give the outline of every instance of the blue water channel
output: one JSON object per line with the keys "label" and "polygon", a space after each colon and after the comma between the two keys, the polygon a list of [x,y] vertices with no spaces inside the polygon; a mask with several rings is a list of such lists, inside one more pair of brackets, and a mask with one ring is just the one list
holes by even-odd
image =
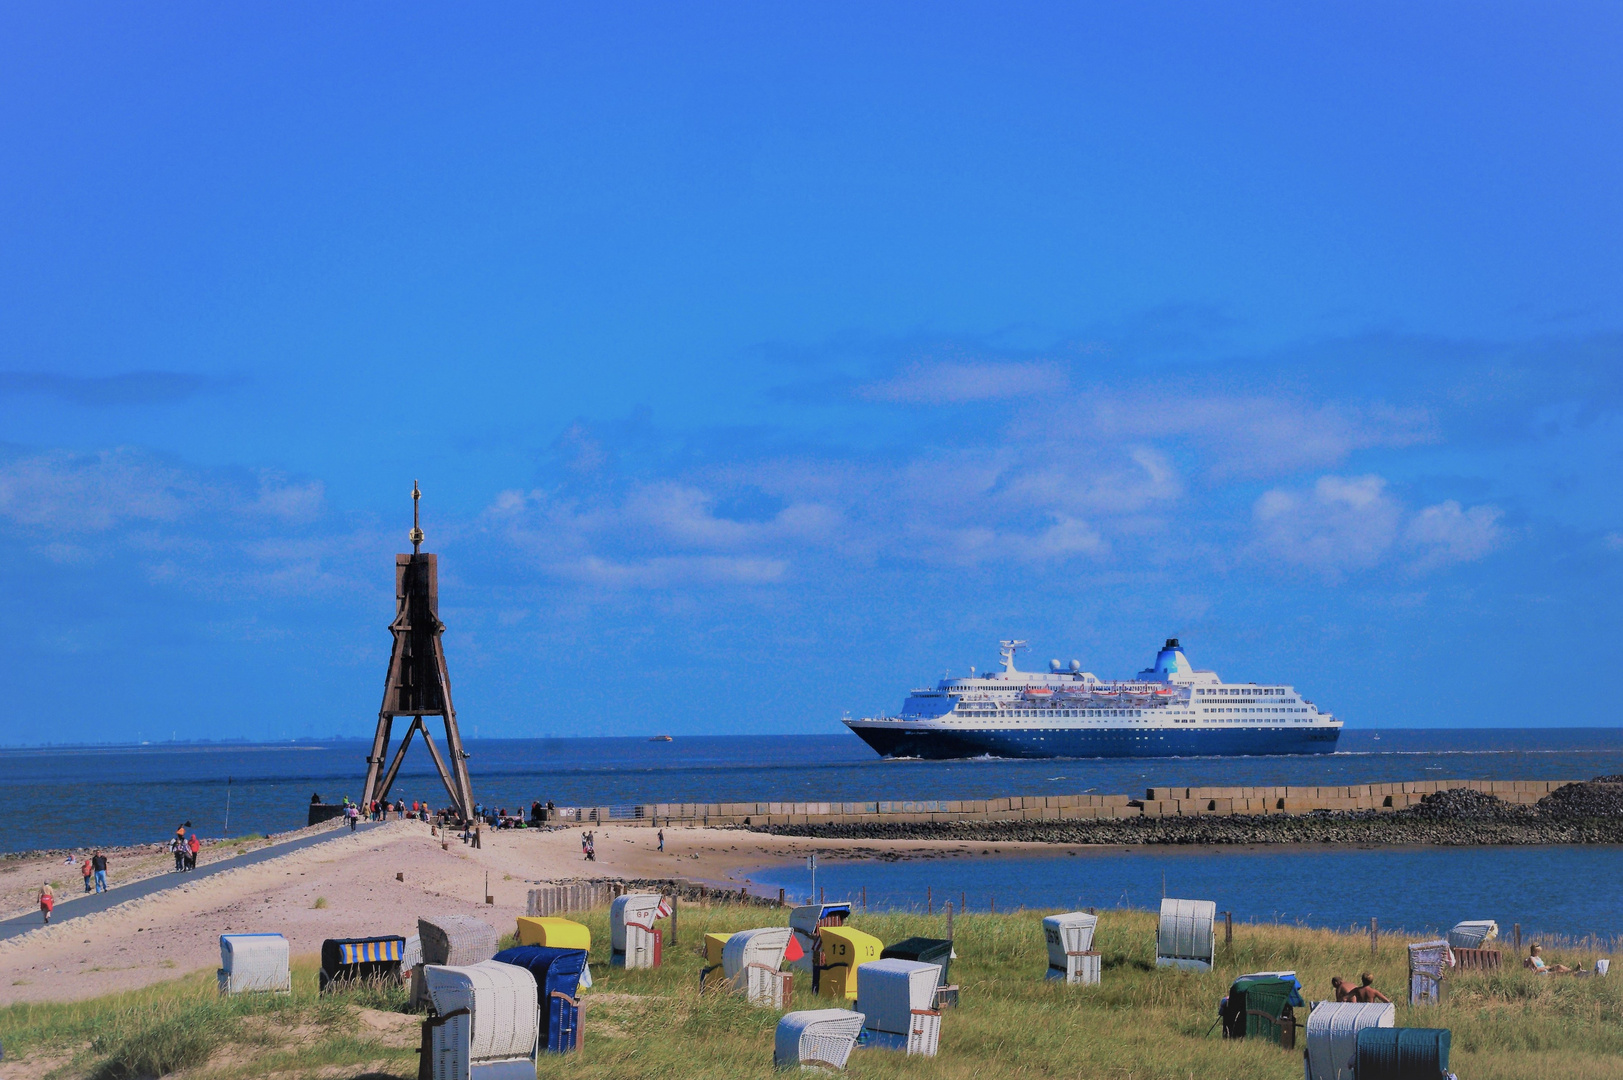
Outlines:
{"label": "blue water channel", "polygon": [[[982,856],[893,861],[822,861],[817,868],[816,887],[827,900],[866,898],[869,908],[936,909],[947,901],[970,912],[1019,908],[1157,908],[1162,896],[1213,900],[1239,922],[1296,924],[1341,929],[1366,928],[1373,916],[1381,928],[1434,935],[1465,919],[1494,919],[1507,937],[1519,922],[1524,941],[1544,934],[1575,940],[1593,934],[1608,942],[1623,936],[1623,903],[1614,884],[1623,870],[1623,848],[1611,845],[1534,847],[1274,848],[1076,848],[1054,856]],[[803,900],[811,894],[811,876],[804,864],[748,869],[756,890]]]}

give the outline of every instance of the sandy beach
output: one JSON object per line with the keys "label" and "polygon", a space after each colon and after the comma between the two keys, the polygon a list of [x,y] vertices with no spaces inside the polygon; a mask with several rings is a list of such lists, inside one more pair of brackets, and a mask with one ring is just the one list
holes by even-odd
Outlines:
{"label": "sandy beach", "polygon": [[[453,840],[447,851],[422,822],[394,822],[206,879],[184,881],[171,890],[0,942],[0,1002],[79,999],[129,989],[218,965],[218,935],[228,932],[277,931],[288,936],[295,955],[315,955],[325,938],[372,933],[413,934],[418,916],[466,912],[486,917],[505,932],[524,911],[529,887],[586,878],[677,878],[727,889],[747,887],[747,868],[802,860],[813,849],[823,858],[930,857],[1056,849],[1052,845],[809,839],[774,836],[737,829],[668,829],[665,853],[658,852],[654,829],[604,826],[596,829],[596,862],[581,859],[579,829],[485,832],[480,850]],[[57,917],[68,913],[81,885],[76,867],[57,854],[10,858],[0,870],[0,889],[9,915],[32,909],[32,893],[46,876],[66,883]],[[134,848],[125,862],[114,859],[114,881],[140,870],[161,872],[168,856]],[[484,905],[486,874],[494,906]]]}

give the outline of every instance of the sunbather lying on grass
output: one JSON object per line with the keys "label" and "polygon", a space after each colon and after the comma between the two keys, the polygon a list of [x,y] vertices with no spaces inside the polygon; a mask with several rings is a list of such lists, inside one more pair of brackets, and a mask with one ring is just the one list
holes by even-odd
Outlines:
{"label": "sunbather lying on grass", "polygon": [[1581,964],[1574,968],[1561,964],[1547,964],[1542,955],[1542,946],[1536,943],[1530,946],[1530,956],[1524,961],[1524,965],[1539,974],[1554,974],[1581,973],[1583,969]]}

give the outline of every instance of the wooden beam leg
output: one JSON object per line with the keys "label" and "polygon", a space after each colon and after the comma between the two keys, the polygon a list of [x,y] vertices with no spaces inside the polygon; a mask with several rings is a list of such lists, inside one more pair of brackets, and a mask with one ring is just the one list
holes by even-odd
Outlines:
{"label": "wooden beam leg", "polygon": [[386,754],[392,731],[392,717],[380,712],[372,749],[368,759],[368,769],[361,800],[361,806],[368,807],[373,799],[379,797],[376,793],[385,753]]}
{"label": "wooden beam leg", "polygon": [[459,797],[451,776],[425,725],[422,728],[423,738],[449,796],[454,804],[460,804]]}
{"label": "wooden beam leg", "polygon": [[377,797],[379,801],[386,800],[394,782],[414,733],[423,726],[422,716],[417,716],[404,734],[403,739],[381,783]]}

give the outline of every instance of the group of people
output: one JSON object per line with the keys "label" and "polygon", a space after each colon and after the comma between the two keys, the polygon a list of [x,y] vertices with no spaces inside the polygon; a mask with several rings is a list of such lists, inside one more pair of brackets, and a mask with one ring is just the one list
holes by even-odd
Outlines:
{"label": "group of people", "polygon": [[595,861],[595,836],[593,832],[583,830],[581,842],[584,861]]}
{"label": "group of people", "polygon": [[1360,984],[1355,986],[1345,980],[1340,976],[1334,976],[1331,980],[1336,1002],[1381,1003],[1390,1003],[1391,999],[1373,987],[1373,975],[1367,971],[1360,974]]}
{"label": "group of people", "polygon": [[107,891],[108,887],[106,875],[109,862],[103,853],[97,851],[86,857],[80,869],[84,880],[84,892],[88,894],[93,891],[98,893]]}
{"label": "group of people", "polygon": [[198,856],[202,845],[195,831],[187,837],[186,824],[177,828],[176,832],[169,845],[169,849],[174,858],[174,872],[192,871],[196,869]]}

